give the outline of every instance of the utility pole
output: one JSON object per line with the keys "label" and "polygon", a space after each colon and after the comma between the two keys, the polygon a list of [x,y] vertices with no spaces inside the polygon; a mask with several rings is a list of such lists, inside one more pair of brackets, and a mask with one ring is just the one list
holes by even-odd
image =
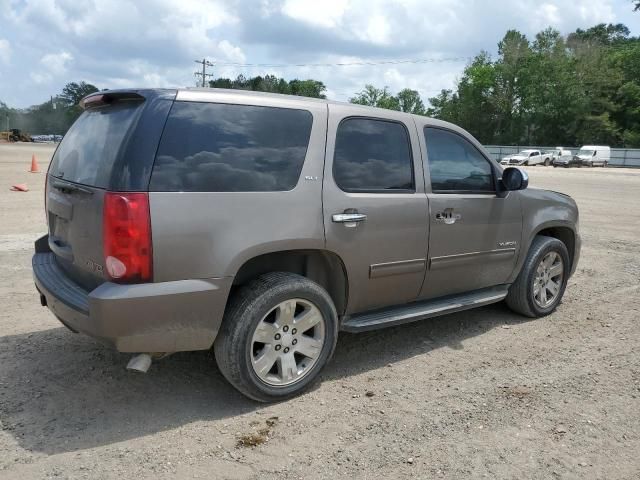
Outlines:
{"label": "utility pole", "polygon": [[206,58],[201,59],[203,60],[195,60],[195,63],[201,64],[202,66],[202,72],[195,72],[195,75],[203,77],[202,78],[202,86],[204,89],[206,82],[206,78],[209,77],[213,77],[213,74],[207,74],[206,71],[206,67],[208,66],[213,68],[214,64],[206,60]]}

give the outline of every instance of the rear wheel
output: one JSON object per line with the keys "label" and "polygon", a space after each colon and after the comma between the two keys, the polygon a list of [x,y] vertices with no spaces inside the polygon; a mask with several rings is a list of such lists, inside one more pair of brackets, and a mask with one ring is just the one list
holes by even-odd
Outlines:
{"label": "rear wheel", "polygon": [[589,164],[589,166],[593,168],[594,166],[594,164],[592,160]]}
{"label": "rear wheel", "polygon": [[552,163],[551,162],[549,158],[546,158],[544,162],[545,167],[546,166],[548,166]]}
{"label": "rear wheel", "polygon": [[554,238],[543,236],[537,236],[533,241],[522,269],[515,282],[511,285],[506,300],[507,305],[514,311],[523,315],[534,318],[547,315],[555,309],[561,300],[565,290],[570,266],[570,261],[567,249],[563,242]]}
{"label": "rear wheel", "polygon": [[328,293],[320,286],[304,277],[292,273],[277,272],[261,276],[237,292],[231,300],[220,331],[214,345],[214,352],[219,368],[227,380],[244,395],[261,402],[279,401],[295,396],[310,386],[333,354],[337,338],[338,323],[336,310]]}

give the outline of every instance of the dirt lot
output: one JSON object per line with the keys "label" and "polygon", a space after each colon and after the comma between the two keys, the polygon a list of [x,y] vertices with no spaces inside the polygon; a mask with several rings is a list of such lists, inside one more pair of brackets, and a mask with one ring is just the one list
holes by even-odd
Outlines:
{"label": "dirt lot", "polygon": [[[208,352],[177,354],[155,364],[147,375],[130,373],[124,368],[129,358],[61,327],[47,309],[40,307],[31,278],[30,258],[33,240],[45,230],[43,207],[43,174],[26,174],[33,151],[44,168],[52,151],[51,146],[0,145],[0,434],[0,479],[81,478],[97,479],[150,478],[542,478],[640,478],[640,171],[609,169],[575,169],[529,168],[532,185],[563,191],[575,197],[581,209],[582,259],[561,306],[553,315],[533,322],[513,314],[501,304],[388,330],[358,335],[341,335],[334,360],[315,389],[287,403],[265,406],[248,401],[225,383]],[[8,191],[12,183],[27,182],[32,191],[21,193]]]}

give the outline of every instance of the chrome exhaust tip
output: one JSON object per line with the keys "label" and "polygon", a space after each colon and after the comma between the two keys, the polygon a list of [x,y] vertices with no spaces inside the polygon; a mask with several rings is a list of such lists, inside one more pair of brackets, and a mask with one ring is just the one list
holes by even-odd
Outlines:
{"label": "chrome exhaust tip", "polygon": [[131,358],[126,367],[129,370],[138,371],[136,372],[146,373],[150,367],[152,363],[152,358],[150,354],[146,353],[141,353]]}

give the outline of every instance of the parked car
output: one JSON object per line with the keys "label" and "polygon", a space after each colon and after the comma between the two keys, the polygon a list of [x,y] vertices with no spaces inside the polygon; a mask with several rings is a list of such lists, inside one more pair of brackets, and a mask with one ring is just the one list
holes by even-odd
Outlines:
{"label": "parked car", "polygon": [[583,166],[599,166],[606,167],[610,160],[610,146],[598,146],[586,145],[580,149],[576,156]]}
{"label": "parked car", "polygon": [[582,162],[577,156],[572,154],[571,150],[563,150],[561,155],[555,158],[552,162],[554,167],[563,167],[567,168],[574,167],[582,167]]}
{"label": "parked car", "polygon": [[524,150],[516,154],[504,157],[500,163],[503,165],[509,165],[514,166],[519,165],[528,166],[540,164],[549,165],[551,164],[551,154],[543,153],[539,150]]}
{"label": "parked car", "polygon": [[558,159],[563,156],[571,156],[572,154],[573,153],[569,150],[562,147],[557,147],[553,150],[552,150],[545,152],[548,155],[550,155],[550,164],[552,164]]}
{"label": "parked car", "polygon": [[242,394],[259,401],[278,401],[298,394],[314,381],[333,354],[339,332],[360,332],[411,322],[506,300],[511,310],[528,317],[548,316],[558,305],[579,258],[578,207],[568,195],[528,187],[527,173],[516,168],[501,169],[471,134],[450,123],[401,112],[299,97],[210,89],[120,90],[91,94],[80,103],[85,110],[60,143],[48,170],[45,199],[49,233],[36,241],[32,265],[40,301],[70,330],[94,336],[123,352],[135,353],[129,367],[146,372],[153,358],[177,351],[213,349],[221,372]]}

